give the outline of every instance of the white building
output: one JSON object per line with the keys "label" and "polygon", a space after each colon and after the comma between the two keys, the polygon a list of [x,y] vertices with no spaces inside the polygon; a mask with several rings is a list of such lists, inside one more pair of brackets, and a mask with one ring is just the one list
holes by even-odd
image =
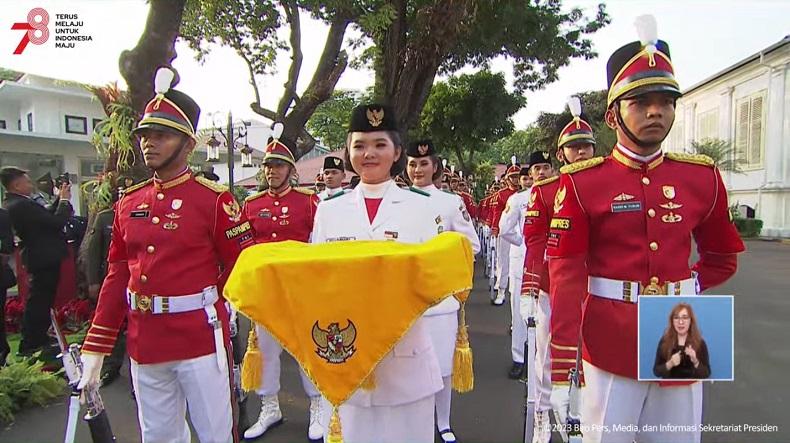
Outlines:
{"label": "white building", "polygon": [[65,172],[72,174],[72,203],[78,214],[85,215],[87,210],[77,186],[93,179],[103,170],[103,161],[99,159],[90,139],[94,128],[105,116],[101,105],[92,94],[81,86],[31,74],[23,74],[17,80],[0,81],[0,166],[16,166],[30,170],[30,175],[34,180],[48,172],[54,177]]}
{"label": "white building", "polygon": [[667,151],[686,151],[692,142],[714,137],[730,142],[736,156],[741,160],[743,173],[727,172],[723,174],[729,193],[730,203],[750,207],[756,211],[756,217],[764,221],[762,235],[772,237],[790,237],[790,35],[777,43],[719,72],[707,79],[685,90],[677,105],[675,122],[666,144]]}

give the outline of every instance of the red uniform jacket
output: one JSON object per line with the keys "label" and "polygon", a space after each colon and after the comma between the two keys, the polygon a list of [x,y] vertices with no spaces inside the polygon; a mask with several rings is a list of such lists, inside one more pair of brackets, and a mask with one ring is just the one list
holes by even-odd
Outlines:
{"label": "red uniform jacket", "polygon": [[501,216],[505,209],[508,199],[518,191],[510,188],[509,186],[495,193],[491,201],[489,217],[491,228],[498,230],[499,223]]}
{"label": "red uniform jacket", "polygon": [[487,225],[488,223],[489,206],[492,195],[490,193],[480,201],[478,213],[478,221],[483,223]]}
{"label": "red uniform jacket", "polygon": [[[677,282],[692,277],[692,271],[697,271],[699,284],[703,290],[722,283],[736,272],[737,253],[744,251],[744,246],[730,218],[726,191],[718,171],[708,157],[669,153],[662,155],[648,163],[641,163],[626,156],[618,145],[610,157],[594,159],[564,167],[556,197],[547,250],[552,284],[551,349],[553,381],[567,381],[567,371],[573,364],[581,329],[584,360],[606,371],[626,377],[637,378],[637,305],[624,301],[617,301],[588,294],[588,275],[647,284],[653,279],[659,282]],[[696,242],[700,258],[694,266],[689,266],[692,236]]]}
{"label": "red uniform jacket", "polygon": [[477,208],[474,202],[474,199],[471,194],[464,192],[459,192],[459,194],[462,198],[467,210],[467,211],[472,219],[477,219]]}
{"label": "red uniform jacket", "polygon": [[559,187],[559,177],[555,176],[535,183],[532,188],[526,213],[523,234],[527,250],[524,263],[524,274],[522,284],[522,294],[527,294],[540,289],[549,294],[549,282],[548,267],[545,258],[545,254],[550,222],[553,216],[553,206],[555,195]]}
{"label": "red uniform jacket", "polygon": [[256,242],[262,243],[292,240],[303,242],[308,242],[313,225],[316,208],[320,200],[314,192],[309,190],[290,187],[279,195],[266,191],[248,197],[245,201],[243,211],[247,219],[251,222],[255,232]]}
{"label": "red uniform jacket", "polygon": [[[151,180],[128,189],[117,205],[110,248],[108,254],[109,270],[102,286],[95,315],[83,346],[85,352],[108,354],[112,351],[121,324],[128,316],[127,347],[130,357],[143,365],[194,358],[215,352],[213,329],[208,325],[206,312],[202,310],[169,314],[153,314],[149,311],[130,310],[127,302],[126,287],[142,295],[175,296],[195,294],[215,284],[220,292],[242,248],[254,242],[251,225],[244,217],[238,204],[226,188],[202,178],[194,178],[188,171],[169,181]],[[224,300],[221,296],[215,305],[225,333],[229,338],[228,321]]]}

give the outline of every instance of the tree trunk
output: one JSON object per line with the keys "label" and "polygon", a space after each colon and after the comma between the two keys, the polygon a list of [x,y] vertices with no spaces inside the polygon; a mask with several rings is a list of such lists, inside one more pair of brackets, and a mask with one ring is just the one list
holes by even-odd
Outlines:
{"label": "tree trunk", "polygon": [[[127,84],[131,107],[141,114],[146,104],[153,97],[153,82],[156,70],[162,66],[169,66],[176,57],[175,42],[179,34],[183,12],[186,0],[151,0],[149,12],[143,34],[134,49],[122,51],[119,60],[119,69]],[[132,174],[136,178],[150,176],[150,170],[145,166],[141,151],[138,147],[135,152]]]}
{"label": "tree trunk", "polygon": [[463,22],[471,12],[472,0],[438,0],[416,12],[416,17],[410,30],[408,22],[406,0],[391,0],[397,11],[397,16],[386,31],[380,44],[382,61],[376,66],[383,71],[378,74],[385,99],[393,108],[399,126],[404,133],[416,127],[439,67],[463,30]]}

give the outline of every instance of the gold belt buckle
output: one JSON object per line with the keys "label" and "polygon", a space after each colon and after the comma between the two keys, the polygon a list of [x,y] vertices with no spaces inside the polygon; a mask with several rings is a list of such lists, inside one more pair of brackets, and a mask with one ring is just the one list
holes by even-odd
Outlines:
{"label": "gold belt buckle", "polygon": [[668,291],[668,287],[667,283],[660,285],[658,284],[658,280],[656,277],[652,277],[649,284],[641,289],[641,295],[667,295]]}
{"label": "gold belt buckle", "polygon": [[152,297],[146,296],[140,294],[136,294],[136,306],[138,311],[144,312],[152,310]]}

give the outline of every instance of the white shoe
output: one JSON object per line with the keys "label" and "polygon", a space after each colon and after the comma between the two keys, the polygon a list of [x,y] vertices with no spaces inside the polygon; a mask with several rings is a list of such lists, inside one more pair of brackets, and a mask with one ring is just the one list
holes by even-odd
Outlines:
{"label": "white shoe", "polygon": [[551,438],[551,428],[549,411],[536,411],[535,414],[533,438],[532,443],[549,443]]}
{"label": "white shoe", "polygon": [[506,297],[506,292],[503,290],[499,290],[501,291],[498,291],[496,296],[493,302],[494,305],[499,306],[503,305]]}
{"label": "white shoe", "polygon": [[254,424],[244,432],[244,439],[254,439],[264,434],[269,429],[282,423],[282,416],[277,395],[261,396],[261,410],[258,419],[255,424]]}
{"label": "white shoe", "polygon": [[310,412],[308,434],[308,439],[311,441],[319,441],[323,440],[324,430],[322,423],[323,415],[322,401],[320,396],[310,397]]}

